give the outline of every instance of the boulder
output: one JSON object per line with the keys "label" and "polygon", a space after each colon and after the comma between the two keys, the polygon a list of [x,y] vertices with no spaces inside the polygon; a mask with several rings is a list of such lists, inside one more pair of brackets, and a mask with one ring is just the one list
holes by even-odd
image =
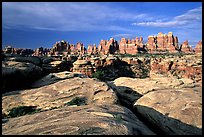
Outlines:
{"label": "boulder", "polygon": [[87,76],[80,73],[74,73],[67,71],[62,71],[64,72],[52,73],[51,73],[36,81],[31,85],[32,88],[43,87],[41,86],[49,85],[53,83],[55,83],[61,80],[68,79],[75,77],[87,77]]}
{"label": "boulder", "polygon": [[161,90],[151,92],[138,99],[134,105],[134,107],[137,113],[139,113],[142,117],[148,121],[155,127],[165,134],[170,135],[202,135],[202,89],[201,87],[197,87],[195,88],[189,88]]}
{"label": "boulder", "polygon": [[32,83],[36,80],[40,78],[42,75],[42,68],[31,63],[22,62],[6,61],[2,61],[2,90],[3,92],[20,89],[25,88],[29,88]]}
{"label": "boulder", "polygon": [[45,86],[38,88],[26,90],[15,91],[8,93],[3,94],[3,99],[2,103],[3,111],[6,115],[7,114],[9,110],[15,107],[26,105],[38,106],[36,107],[39,108],[43,110],[49,109],[53,107],[59,107],[64,106],[65,103],[71,101],[73,98],[78,97],[82,97],[86,104],[94,103],[95,104],[116,104],[118,99],[112,89],[109,88],[104,82],[100,82],[96,80],[88,78],[83,78],[76,77],[68,79],[62,80],[58,82]]}
{"label": "boulder", "polygon": [[154,92],[158,90],[167,89],[174,89],[188,87],[197,87],[200,85],[197,83],[193,83],[195,82],[190,79],[178,79],[174,77],[168,77],[154,76],[154,77],[142,79],[136,78],[122,77],[118,78],[113,81],[108,82],[108,84],[117,94],[120,100],[124,105],[129,107],[131,108],[136,100],[137,100],[144,95],[150,92]]}
{"label": "boulder", "polygon": [[73,63],[73,72],[75,72],[87,75],[88,76],[92,76],[93,70],[94,69],[90,61],[88,61],[79,59]]}

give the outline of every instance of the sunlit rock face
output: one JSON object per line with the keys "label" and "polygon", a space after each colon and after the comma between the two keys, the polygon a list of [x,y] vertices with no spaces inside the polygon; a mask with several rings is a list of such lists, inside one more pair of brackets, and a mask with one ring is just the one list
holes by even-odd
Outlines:
{"label": "sunlit rock face", "polygon": [[150,71],[155,73],[165,75],[174,76],[178,78],[188,78],[197,81],[201,81],[202,77],[202,58],[196,55],[186,55],[182,57],[171,56],[173,57],[159,58],[159,59],[157,58],[151,59],[151,69]]}
{"label": "sunlit rock face", "polygon": [[202,41],[199,41],[196,46],[194,50],[196,54],[199,53],[203,54],[202,53]]}
{"label": "sunlit rock face", "polygon": [[191,48],[189,44],[188,45],[188,40],[187,40],[183,42],[180,47],[180,51],[182,51],[184,53],[189,53],[193,52],[192,46]]}
{"label": "sunlit rock face", "polygon": [[96,44],[92,45],[88,45],[87,52],[87,54],[91,55],[95,55],[98,54],[98,47],[97,49]]}
{"label": "sunlit rock face", "polygon": [[104,54],[102,55],[107,54],[114,54],[117,50],[118,52],[119,46],[118,48],[118,44],[116,40],[112,38],[109,39],[111,40],[101,40],[98,46],[98,53],[100,54]]}
{"label": "sunlit rock face", "polygon": [[139,52],[139,49],[143,49],[143,39],[141,36],[140,38],[136,37],[135,39],[129,40],[131,39],[121,38],[121,40],[119,42],[119,52],[122,54],[135,54]]}
{"label": "sunlit rock face", "polygon": [[28,90],[14,91],[15,92],[3,96],[3,106],[2,112],[6,114],[12,108],[24,105],[27,106],[34,106],[39,109],[43,110],[43,112],[38,112],[33,114],[21,116],[19,117],[9,118],[9,120],[2,125],[2,134],[14,134],[25,135],[31,134],[38,135],[42,134],[47,135],[66,135],[64,134],[73,135],[144,135],[155,135],[155,133],[153,132],[145,125],[128,109],[118,104],[118,99],[115,92],[110,88],[108,86],[105,82],[101,82],[97,80],[88,78],[82,78],[76,77],[56,82],[56,83],[38,88]]}
{"label": "sunlit rock face", "polygon": [[173,36],[173,33],[171,32],[167,33],[169,34],[164,34],[161,32],[159,32],[157,36],[152,36],[151,34],[148,38],[147,47],[149,53],[153,53],[157,51],[167,51],[171,53],[174,53],[178,51],[179,49],[178,42],[178,38],[177,36]]}

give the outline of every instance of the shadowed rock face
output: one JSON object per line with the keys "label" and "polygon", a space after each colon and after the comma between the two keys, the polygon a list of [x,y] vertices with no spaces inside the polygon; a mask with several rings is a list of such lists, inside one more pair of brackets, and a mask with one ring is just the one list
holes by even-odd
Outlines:
{"label": "shadowed rock face", "polygon": [[3,92],[20,89],[24,88],[28,88],[32,82],[33,82],[38,79],[42,76],[42,69],[38,66],[35,65],[31,63],[22,62],[6,61],[2,61],[2,90]]}
{"label": "shadowed rock face", "polygon": [[50,49],[41,47],[39,49],[38,47],[35,51],[34,49],[34,53],[31,55],[36,56],[45,56],[50,54]]}
{"label": "shadowed rock face", "polygon": [[118,44],[117,41],[112,38],[109,39],[111,40],[101,40],[98,46],[98,53],[101,54],[113,54],[118,50],[119,50]]}
{"label": "shadowed rock face", "polygon": [[[6,115],[8,114],[10,109],[19,106],[37,106],[35,107],[44,111],[44,112],[37,113],[14,118],[9,118],[7,122],[3,123],[2,132],[4,134],[32,134],[36,135],[41,134],[66,134],[83,135],[87,134],[112,135],[134,135],[152,135],[156,134],[149,129],[128,109],[118,105],[118,99],[115,93],[104,82],[100,82],[96,80],[88,78],[80,78],[76,77],[60,81],[50,85],[39,88],[29,90],[15,91],[5,94],[3,94],[2,107],[2,112]],[[70,105],[70,103],[75,97],[84,98],[84,103],[79,106],[77,105]],[[54,108],[54,110],[50,110]]]}
{"label": "shadowed rock face", "polygon": [[19,48],[14,48],[11,46],[7,46],[3,49],[3,53],[8,54],[12,54],[25,55],[28,56],[26,55],[31,55],[35,52],[31,49],[27,49]]}
{"label": "shadowed rock face", "polygon": [[72,62],[68,61],[57,60],[53,61],[52,61],[48,63],[43,63],[42,66],[43,70],[48,73],[55,73],[65,71],[70,71],[70,70],[73,66]]}
{"label": "shadowed rock face", "polygon": [[9,61],[22,62],[26,62],[34,64],[38,66],[41,66],[42,64],[42,62],[40,58],[38,57],[31,57],[33,56],[26,57],[20,56],[18,57],[7,57],[6,56],[5,61]]}

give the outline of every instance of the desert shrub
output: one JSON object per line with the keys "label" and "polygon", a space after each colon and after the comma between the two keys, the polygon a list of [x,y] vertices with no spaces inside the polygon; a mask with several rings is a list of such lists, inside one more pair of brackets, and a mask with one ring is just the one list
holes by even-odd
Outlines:
{"label": "desert shrub", "polygon": [[47,110],[50,110],[57,109],[61,107],[52,107]]}
{"label": "desert shrub", "polygon": [[15,117],[22,116],[28,114],[32,114],[38,112],[40,112],[41,109],[36,109],[36,106],[17,106],[19,107],[15,107],[10,110],[7,116],[10,117]]}
{"label": "desert shrub", "polygon": [[115,115],[113,115],[114,118],[116,122],[120,122],[119,123],[123,121],[123,119],[121,115],[119,114]]}
{"label": "desert shrub", "polygon": [[95,78],[100,79],[98,80],[103,80],[104,78],[104,71],[99,70],[94,73],[92,73],[92,77]]}
{"label": "desert shrub", "polygon": [[74,98],[70,101],[66,103],[65,104],[65,105],[70,106],[71,105],[75,105],[79,106],[82,105],[86,105],[86,103],[85,98],[76,97]]}
{"label": "desert shrub", "polygon": [[145,78],[149,77],[149,73],[150,73],[149,69],[142,69],[142,76],[139,78]]}

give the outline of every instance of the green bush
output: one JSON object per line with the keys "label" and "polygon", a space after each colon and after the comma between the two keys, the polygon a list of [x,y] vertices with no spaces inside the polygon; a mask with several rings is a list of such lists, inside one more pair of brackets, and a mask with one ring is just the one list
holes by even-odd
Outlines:
{"label": "green bush", "polygon": [[120,123],[123,121],[122,115],[118,114],[117,115],[113,115],[113,116],[115,120],[116,121]]}
{"label": "green bush", "polygon": [[82,105],[86,105],[86,102],[84,98],[77,97],[73,98],[70,102],[65,103],[65,105],[70,106],[71,105],[75,105],[79,106]]}
{"label": "green bush", "polygon": [[142,76],[139,78],[143,78],[141,79],[149,77],[149,73],[150,73],[149,69],[142,69]]}
{"label": "green bush", "polygon": [[9,117],[15,117],[22,116],[28,114],[32,114],[38,112],[40,112],[40,109],[36,109],[36,106],[20,106],[13,108],[9,111],[8,116]]}
{"label": "green bush", "polygon": [[96,78],[102,80],[103,80],[104,76],[105,73],[102,71],[99,70],[94,73],[92,73],[92,78]]}

